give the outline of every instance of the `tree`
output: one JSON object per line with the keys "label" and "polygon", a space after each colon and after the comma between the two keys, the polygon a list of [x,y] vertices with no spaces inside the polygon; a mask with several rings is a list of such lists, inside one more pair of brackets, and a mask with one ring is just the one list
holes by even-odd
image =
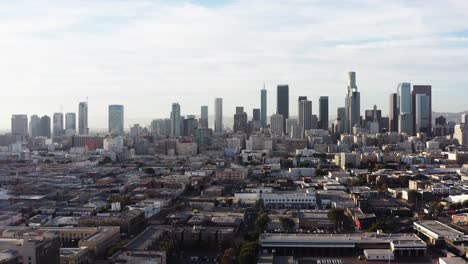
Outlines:
{"label": "tree", "polygon": [[231,207],[233,203],[233,199],[231,198],[226,198],[225,201],[228,206]]}
{"label": "tree", "polygon": [[149,168],[145,168],[143,171],[144,173],[152,175],[153,174],[155,174],[155,169],[150,167]]}
{"label": "tree", "polygon": [[249,231],[251,232],[247,232],[244,236],[244,240],[247,241],[251,242],[256,241],[257,241],[259,237],[259,233],[255,231]]}
{"label": "tree", "polygon": [[367,184],[367,180],[366,176],[362,175],[361,175],[356,178],[358,179],[353,180],[351,184],[353,185],[351,186],[365,186]]}
{"label": "tree", "polygon": [[171,255],[173,252],[175,247],[173,241],[169,240],[165,240],[160,243],[160,249],[166,252],[167,255]]}
{"label": "tree", "polygon": [[259,209],[263,209],[263,205],[264,203],[263,199],[260,199],[256,201],[256,208]]}
{"label": "tree", "polygon": [[112,159],[108,156],[105,156],[101,163],[102,164],[107,164],[112,163]]}
{"label": "tree", "polygon": [[442,213],[444,209],[444,206],[441,204],[437,204],[432,207],[433,213],[436,216],[440,216]]}
{"label": "tree", "polygon": [[257,242],[247,242],[242,245],[240,249],[239,258],[239,264],[254,264],[257,262],[258,244]]}
{"label": "tree", "polygon": [[453,203],[449,205],[449,209],[452,210],[457,210],[462,208],[463,207],[462,203]]}
{"label": "tree", "polygon": [[415,190],[410,190],[408,193],[408,201],[414,203],[416,203],[419,199],[419,193]]}
{"label": "tree", "polygon": [[370,228],[367,230],[370,232],[375,232],[378,230],[383,230],[383,232],[388,233],[392,233],[397,231],[397,227],[391,222],[379,222],[372,224]]}
{"label": "tree", "polygon": [[291,219],[290,218],[282,217],[280,220],[282,227],[286,232],[291,232],[293,231],[295,226],[295,222]]}
{"label": "tree", "polygon": [[262,213],[258,215],[256,220],[255,223],[259,229],[263,232],[267,227],[268,223],[270,220],[268,214],[265,212]]}
{"label": "tree", "polygon": [[235,262],[237,254],[237,253],[236,249],[232,248],[230,248],[225,250],[223,255],[221,259],[221,264],[234,264],[237,262]]}
{"label": "tree", "polygon": [[464,200],[466,201],[462,201],[464,202],[462,204],[464,208],[468,208],[468,200]]}
{"label": "tree", "polygon": [[335,225],[335,226],[338,230],[342,229],[343,225],[344,225],[344,221],[346,217],[343,209],[337,208],[330,210],[327,215],[330,221],[331,220]]}

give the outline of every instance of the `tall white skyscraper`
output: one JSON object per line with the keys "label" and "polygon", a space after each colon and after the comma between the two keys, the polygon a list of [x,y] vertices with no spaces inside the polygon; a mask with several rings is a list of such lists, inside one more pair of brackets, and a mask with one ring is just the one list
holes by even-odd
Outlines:
{"label": "tall white skyscraper", "polygon": [[180,107],[179,103],[174,103],[172,104],[171,119],[171,136],[174,137],[180,137],[182,134],[182,130],[181,132],[182,127],[182,123],[181,116]]}
{"label": "tall white skyscraper", "polygon": [[215,112],[214,131],[216,133],[222,133],[223,131],[223,99],[221,98],[215,98]]}
{"label": "tall white skyscraper", "polygon": [[63,113],[54,113],[53,116],[53,135],[56,136],[60,136],[64,134],[64,124]]}
{"label": "tall white skyscraper", "polygon": [[123,135],[124,133],[124,106],[122,105],[109,105],[108,112],[108,131],[110,134],[117,135]]}
{"label": "tall white skyscraper", "polygon": [[79,117],[79,134],[82,135],[86,135],[89,133],[88,120],[88,103],[86,102],[80,102],[79,105],[78,113]]}
{"label": "tall white skyscraper", "polygon": [[344,127],[345,133],[353,133],[353,127],[356,125],[360,126],[360,94],[356,85],[356,72],[349,72],[348,74],[349,80],[349,84],[347,88],[347,93],[345,103],[345,118]]}

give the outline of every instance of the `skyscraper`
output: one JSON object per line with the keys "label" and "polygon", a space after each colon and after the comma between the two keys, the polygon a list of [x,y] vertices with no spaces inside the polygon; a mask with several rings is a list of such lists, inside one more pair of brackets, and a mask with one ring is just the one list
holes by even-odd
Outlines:
{"label": "skyscraper", "polygon": [[195,116],[193,115],[188,115],[187,118],[183,119],[183,136],[193,136],[195,133],[195,131],[198,127],[198,123]]}
{"label": "skyscraper", "polygon": [[252,121],[261,121],[261,110],[257,108],[254,108],[252,114]]}
{"label": "skyscraper", "polygon": [[431,123],[429,111],[430,107],[430,99],[429,95],[423,94],[416,94],[415,99],[415,105],[416,109],[415,114],[415,127],[416,133],[421,132],[428,133],[429,135],[432,131],[428,130],[431,128],[430,122]]}
{"label": "skyscraper", "polygon": [[221,98],[215,98],[215,116],[214,129],[215,133],[222,133],[223,131],[223,99]]}
{"label": "skyscraper", "polygon": [[285,123],[284,118],[281,114],[275,114],[270,117],[271,133],[274,135],[280,136],[284,134],[285,129],[284,127]]}
{"label": "skyscraper", "polygon": [[180,107],[179,103],[174,103],[172,104],[171,119],[171,136],[174,137],[179,137],[182,135],[181,131],[182,125],[181,116]]}
{"label": "skyscraper", "polygon": [[312,102],[308,100],[302,100],[300,101],[299,102],[299,116],[298,125],[303,127],[304,131],[309,130],[312,128],[312,123],[311,125],[312,119]]}
{"label": "skyscraper", "polygon": [[319,99],[319,129],[328,130],[329,128],[329,97],[327,96],[321,96]]}
{"label": "skyscraper", "polygon": [[79,114],[79,127],[78,131],[80,135],[86,135],[89,133],[88,120],[88,103],[86,102],[80,102],[79,105],[78,116]]}
{"label": "skyscraper", "polygon": [[11,133],[16,136],[20,136],[25,137],[28,135],[28,119],[27,115],[19,114],[21,115],[12,115],[11,122]]}
{"label": "skyscraper", "polygon": [[234,124],[233,128],[234,132],[242,132],[247,133],[247,122],[248,118],[247,113],[244,112],[244,108],[242,107],[236,107],[236,113],[234,116]]}
{"label": "skyscraper", "polygon": [[398,101],[398,94],[396,93],[394,93],[390,95],[389,102],[389,131],[392,132],[398,132],[398,118],[399,114]]}
{"label": "skyscraper", "polygon": [[201,112],[199,124],[201,128],[208,128],[209,124],[208,113],[208,106],[201,106]]}
{"label": "skyscraper", "polygon": [[297,126],[298,126],[298,120],[294,118],[288,118],[286,121],[286,134],[291,135],[291,133],[292,127]]}
{"label": "skyscraper", "polygon": [[40,119],[38,115],[32,115],[30,119],[29,126],[30,135],[32,138],[40,136],[40,123],[41,123]]}
{"label": "skyscraper", "polygon": [[414,130],[414,134],[421,133],[425,133],[431,136],[432,128],[432,89],[431,85],[414,85],[412,95],[412,107],[414,119],[413,124]]}
{"label": "skyscraper", "polygon": [[64,135],[64,126],[63,113],[54,113],[53,116],[53,133],[54,137]]}
{"label": "skyscraper", "polygon": [[74,113],[66,113],[65,118],[65,123],[66,133],[72,135],[76,133],[76,114]]}
{"label": "skyscraper", "polygon": [[124,106],[122,105],[109,105],[108,110],[108,132],[113,135],[123,135],[124,133]]}
{"label": "skyscraper", "polygon": [[289,118],[289,86],[287,85],[278,85],[277,88],[277,114],[278,114],[282,115],[283,119],[283,129],[285,129],[285,120]]}
{"label": "skyscraper", "polygon": [[41,117],[40,124],[40,136],[47,137],[45,138],[50,138],[51,136],[51,120],[49,116],[45,115]]}
{"label": "skyscraper", "polygon": [[346,117],[346,111],[345,107],[338,107],[337,110],[337,119],[341,119],[340,120],[344,121],[344,120]]}
{"label": "skyscraper", "polygon": [[398,83],[397,93],[398,97],[397,98],[397,103],[399,111],[399,114],[409,113],[413,113],[412,109],[411,94],[411,84],[409,83],[400,83],[399,85]]}
{"label": "skyscraper", "polygon": [[349,80],[349,84],[347,88],[347,93],[345,103],[345,120],[344,125],[345,129],[344,129],[346,133],[353,133],[353,127],[356,125],[360,126],[360,93],[356,85],[356,72],[348,72]]}
{"label": "skyscraper", "polygon": [[298,117],[299,123],[301,119],[302,119],[300,115],[301,115],[301,101],[306,100],[307,100],[307,96],[299,96],[298,99],[298,105],[297,103],[298,109]]}
{"label": "skyscraper", "polygon": [[264,86],[264,88],[261,91],[261,123],[263,127],[266,127],[267,123],[267,91]]}

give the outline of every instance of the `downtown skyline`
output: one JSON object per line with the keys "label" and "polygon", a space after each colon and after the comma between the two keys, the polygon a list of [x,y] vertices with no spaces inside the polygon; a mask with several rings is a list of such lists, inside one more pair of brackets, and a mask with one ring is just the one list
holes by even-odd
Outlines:
{"label": "downtown skyline", "polygon": [[[411,1],[349,1],[344,4],[333,1],[322,3],[291,1],[286,4],[269,2],[267,11],[261,1],[186,1],[160,2],[138,1],[94,1],[85,5],[79,0],[65,2],[41,1],[36,7],[17,1],[0,4],[1,9],[14,12],[15,16],[1,15],[0,20],[5,26],[0,29],[0,38],[7,40],[0,45],[2,77],[0,81],[3,102],[0,114],[0,130],[8,129],[11,115],[17,113],[51,115],[63,106],[63,112],[77,112],[76,103],[90,98],[89,128],[106,128],[107,119],[106,110],[109,104],[124,104],[126,109],[126,124],[136,123],[147,124],[153,119],[169,116],[172,102],[179,102],[184,114],[198,114],[200,105],[208,105],[211,111],[215,97],[223,98],[224,116],[233,116],[236,106],[242,106],[246,109],[259,108],[258,90],[265,84],[269,92],[268,105],[273,105],[275,98],[272,91],[279,84],[289,84],[291,106],[301,94],[310,98],[315,110],[319,96],[329,96],[331,110],[342,105],[346,77],[344,73],[353,70],[359,73],[359,89],[362,95],[362,109],[371,109],[375,103],[387,115],[388,94],[393,93],[397,83],[432,84],[434,98],[433,111],[459,112],[467,110],[463,99],[467,96],[468,78],[465,73],[467,64],[468,26],[460,23],[467,14],[468,7],[466,1]],[[276,109],[268,108],[268,115],[274,114]],[[297,115],[296,108],[291,108],[291,115]]]}
{"label": "downtown skyline", "polygon": [[[334,104],[328,101],[329,96],[325,93],[317,98],[313,98],[302,95],[296,97],[294,91],[291,91],[288,84],[280,84],[270,89],[264,87],[256,91],[258,99],[257,105],[255,105],[251,108],[246,107],[240,103],[230,102],[236,104],[233,115],[225,106],[226,98],[219,97],[213,98],[214,104],[199,105],[198,111],[190,112],[184,111],[184,106],[177,101],[169,104],[169,114],[166,116],[159,115],[152,118],[142,118],[134,117],[122,114],[123,129],[126,131],[132,126],[136,124],[145,126],[149,126],[152,121],[158,119],[171,118],[173,110],[170,106],[174,107],[177,103],[179,110],[179,115],[184,117],[191,116],[201,117],[201,108],[208,107],[208,127],[215,129],[216,111],[216,100],[221,98],[222,118],[221,122],[223,127],[228,127],[233,129],[234,117],[238,107],[245,108],[249,121],[252,117],[252,110],[256,109],[261,110],[262,100],[262,94],[266,91],[267,95],[266,106],[267,110],[266,121],[270,125],[270,117],[282,111],[287,111],[289,118],[296,119],[301,126],[301,101],[307,101],[312,112],[307,115],[311,116],[314,115],[319,117],[320,113],[320,103],[323,98],[327,98],[328,116],[329,125],[335,119],[338,108],[346,108],[346,99],[348,95],[345,92],[342,96],[343,103],[338,102],[334,102],[338,107],[333,108]],[[102,132],[110,127],[109,120],[110,108],[114,106],[126,107],[125,103],[117,105],[111,103],[107,105],[104,112],[100,111],[90,112],[88,102],[79,102],[78,107],[76,112],[63,110],[52,113],[46,113],[42,115],[51,117],[58,114],[75,114],[78,118],[80,115],[81,104],[86,104],[86,120],[85,126],[89,129],[89,133]],[[101,126],[92,127],[88,124],[91,119],[98,117],[107,119],[105,123],[98,122]],[[389,117],[388,111],[390,106],[388,100],[382,105],[377,105],[384,116]],[[365,108],[366,102],[361,100],[358,111],[360,116],[364,116],[365,109],[371,109],[374,107]],[[278,102],[278,92],[282,90],[286,88],[285,98]],[[14,113],[10,116],[19,115],[25,115],[29,117],[37,114],[37,111],[32,113]],[[357,79],[354,72],[347,72],[349,82],[350,74],[353,74],[353,82],[355,83]],[[4,130],[7,131],[11,127],[11,123],[5,128],[0,128],[0,131]],[[351,127],[346,128],[345,124],[345,131],[351,132]],[[394,90],[399,91],[401,82]],[[278,110],[281,104],[285,110]],[[81,120],[76,120],[78,127]],[[76,131],[80,134],[85,134],[85,132]],[[390,91],[389,95],[394,94]],[[416,84],[416,86],[425,86]],[[287,118],[282,121],[286,122]],[[295,97],[291,97],[292,93]],[[233,97],[229,99],[235,100]],[[410,85],[411,90],[411,84],[403,83]],[[165,110],[160,111],[165,113]]]}

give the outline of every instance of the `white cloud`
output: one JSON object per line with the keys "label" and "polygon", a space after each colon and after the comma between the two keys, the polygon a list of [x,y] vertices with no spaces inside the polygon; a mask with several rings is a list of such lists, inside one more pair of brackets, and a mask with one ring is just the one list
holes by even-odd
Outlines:
{"label": "white cloud", "polygon": [[389,93],[394,91],[398,82],[405,81],[434,84],[434,110],[465,111],[463,98],[448,98],[468,84],[468,78],[464,71],[468,65],[468,24],[462,23],[468,16],[468,5],[464,0],[440,1],[385,1],[381,0],[313,1],[239,1],[213,7],[188,2],[119,0],[97,1],[65,1],[37,0],[32,4],[27,1],[10,1],[0,3],[0,86],[3,100],[0,113],[0,127],[8,128],[11,113],[51,114],[63,105],[65,111],[76,111],[78,101],[90,96],[91,127],[105,127],[106,105],[113,103],[125,104],[127,118],[146,119],[168,116],[171,102],[180,101],[183,114],[199,113],[199,105],[208,104],[212,108],[214,97],[225,97],[225,114],[233,114],[235,105],[244,105],[250,115],[251,108],[259,106],[259,90],[265,80],[269,92],[269,111],[275,112],[275,86],[279,83],[290,83],[291,113],[296,113],[296,96],[305,94],[313,99],[315,113],[319,95],[331,95],[331,112],[344,101],[346,70],[358,71],[358,84],[362,92],[362,111],[376,104],[386,112]]}

